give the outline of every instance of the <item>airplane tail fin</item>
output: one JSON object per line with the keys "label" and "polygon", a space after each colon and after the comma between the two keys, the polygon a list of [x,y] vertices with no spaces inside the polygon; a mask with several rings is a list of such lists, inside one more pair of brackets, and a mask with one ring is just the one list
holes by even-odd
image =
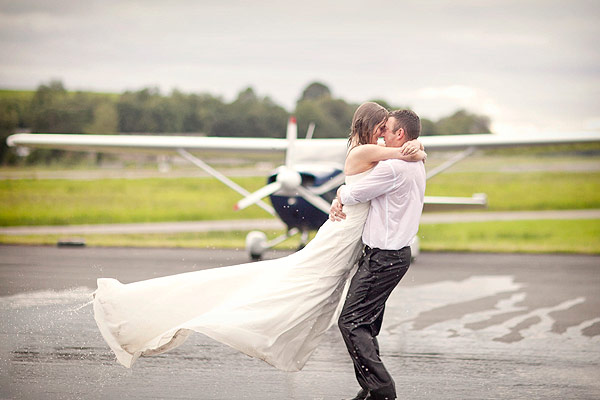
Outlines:
{"label": "airplane tail fin", "polygon": [[291,168],[294,162],[294,151],[295,143],[297,139],[297,122],[295,117],[292,115],[288,121],[286,136],[287,142],[288,140],[285,161],[286,167]]}

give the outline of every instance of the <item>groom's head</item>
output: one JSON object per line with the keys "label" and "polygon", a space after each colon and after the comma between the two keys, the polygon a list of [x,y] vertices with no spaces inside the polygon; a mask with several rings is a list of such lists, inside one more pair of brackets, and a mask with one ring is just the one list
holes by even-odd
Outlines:
{"label": "groom's head", "polygon": [[396,110],[389,113],[388,119],[386,123],[386,127],[384,135],[386,146],[391,147],[401,147],[405,142],[416,139],[419,137],[421,129],[420,119],[416,113],[410,110]]}

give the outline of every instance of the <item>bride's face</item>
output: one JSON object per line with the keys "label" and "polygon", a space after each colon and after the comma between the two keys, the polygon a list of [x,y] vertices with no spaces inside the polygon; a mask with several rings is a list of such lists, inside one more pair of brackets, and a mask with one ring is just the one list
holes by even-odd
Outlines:
{"label": "bride's face", "polygon": [[370,144],[377,144],[378,138],[383,136],[385,132],[386,126],[386,119],[385,119],[376,125],[371,135],[370,142]]}

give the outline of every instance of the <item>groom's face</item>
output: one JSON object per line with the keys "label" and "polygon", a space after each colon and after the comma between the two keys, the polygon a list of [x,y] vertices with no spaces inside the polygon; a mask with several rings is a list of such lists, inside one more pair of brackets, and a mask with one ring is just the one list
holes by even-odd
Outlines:
{"label": "groom's face", "polygon": [[391,117],[387,120],[383,137],[385,138],[386,147],[400,147],[404,142],[404,130],[401,128],[395,131],[393,131],[396,125],[396,119],[393,117]]}

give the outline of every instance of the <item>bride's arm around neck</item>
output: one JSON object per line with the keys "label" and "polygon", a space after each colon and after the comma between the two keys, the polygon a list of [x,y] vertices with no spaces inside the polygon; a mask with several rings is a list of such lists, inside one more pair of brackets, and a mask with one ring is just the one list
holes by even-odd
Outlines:
{"label": "bride's arm around neck", "polygon": [[[349,150],[345,163],[344,172],[347,175],[354,175],[368,170],[374,167],[380,161],[390,159],[400,159],[406,161],[420,161],[426,159],[426,154],[422,149],[407,155],[404,147],[388,147],[372,144],[365,144],[363,145],[356,145]],[[419,142],[419,147],[421,147]]]}

